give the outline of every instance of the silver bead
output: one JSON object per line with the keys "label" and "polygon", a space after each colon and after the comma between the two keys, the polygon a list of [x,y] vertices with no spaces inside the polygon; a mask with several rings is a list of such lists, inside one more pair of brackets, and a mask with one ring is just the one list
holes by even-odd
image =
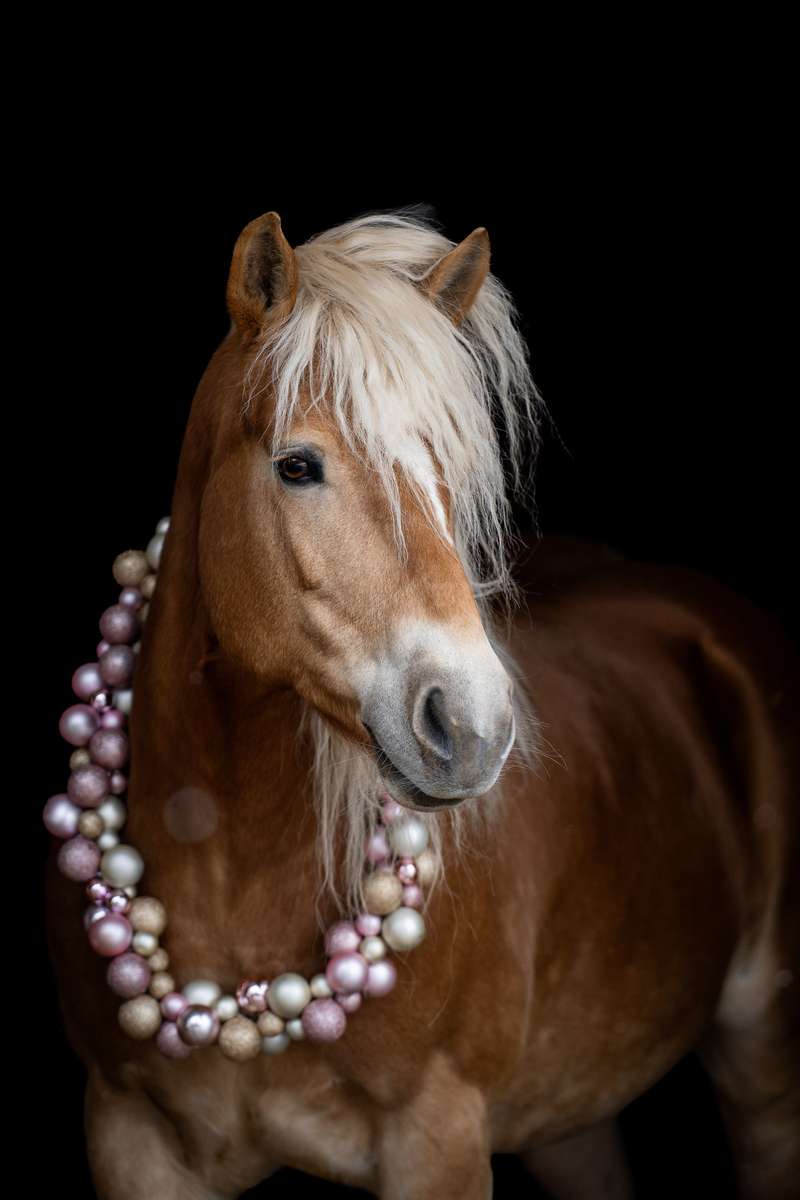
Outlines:
{"label": "silver bead", "polygon": [[301,975],[294,973],[286,973],[279,976],[271,983],[267,996],[267,1001],[270,1008],[275,1014],[285,1019],[290,1019],[299,1016],[311,999],[311,992],[307,981]]}
{"label": "silver bead", "polygon": [[216,1002],[215,1009],[217,1015],[223,1023],[239,1015],[239,1006],[235,996],[229,995],[224,995]]}
{"label": "silver bead", "polygon": [[400,857],[415,857],[427,848],[429,839],[427,828],[422,821],[413,815],[404,817],[391,824],[388,831],[390,844],[396,855]]}
{"label": "silver bead", "polygon": [[310,982],[310,989],[312,997],[317,998],[329,998],[333,996],[333,991],[328,983],[326,976],[323,974],[318,974],[313,976]]}
{"label": "silver bead", "polygon": [[156,533],[148,544],[146,553],[147,561],[150,566],[154,571],[158,569],[165,538],[164,534]]}
{"label": "silver bead", "polygon": [[378,961],[386,956],[387,952],[386,944],[382,938],[378,936],[368,936],[362,940],[359,946],[359,951],[364,958],[369,962],[373,962]]}
{"label": "silver bead", "polygon": [[127,816],[126,805],[117,796],[109,796],[96,810],[105,823],[106,830],[112,831],[118,831],[124,826]]}
{"label": "silver bead", "polygon": [[384,919],[382,926],[382,935],[387,944],[396,951],[405,951],[413,949],[423,941],[426,932],[423,918],[417,910],[407,907],[400,907]]}
{"label": "silver bead", "polygon": [[144,870],[144,862],[139,852],[129,845],[119,844],[104,853],[101,862],[101,873],[106,881],[116,887],[125,887],[137,884],[141,878]]}
{"label": "silver bead", "polygon": [[304,1040],[305,1034],[301,1018],[295,1018],[288,1021],[286,1025],[286,1032],[291,1040],[297,1041]]}
{"label": "silver bead", "polygon": [[216,1005],[221,996],[221,987],[211,980],[192,980],[181,989],[183,994],[190,1004],[211,1008]]}
{"label": "silver bead", "polygon": [[273,1036],[266,1036],[262,1038],[262,1049],[264,1053],[271,1055],[276,1055],[285,1051],[290,1043],[290,1037],[285,1033],[281,1033]]}

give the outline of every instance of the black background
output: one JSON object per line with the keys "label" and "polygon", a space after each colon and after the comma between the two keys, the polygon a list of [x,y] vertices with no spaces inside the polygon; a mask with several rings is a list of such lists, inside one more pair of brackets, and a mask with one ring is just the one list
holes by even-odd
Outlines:
{"label": "black background", "polygon": [[[37,794],[28,835],[42,864],[48,841],[39,816],[45,798],[65,785],[67,756],[56,729],[74,667],[92,657],[98,615],[116,596],[109,568],[117,551],[144,543],[158,518],[168,512],[181,439],[194,389],[211,354],[229,327],[223,291],[235,238],[251,217],[277,209],[291,244],[360,213],[422,201],[432,204],[446,236],[459,241],[480,224],[490,231],[493,269],[517,299],[534,373],[559,434],[548,434],[537,472],[540,527],[608,541],[632,555],[692,564],[717,575],[794,624],[797,598],[789,591],[795,533],[795,472],[788,389],[772,367],[787,327],[773,289],[782,271],[780,150],[731,95],[727,109],[659,106],[598,114],[590,106],[562,133],[531,133],[506,150],[489,136],[439,151],[436,169],[424,170],[399,127],[379,143],[388,148],[381,172],[366,153],[346,162],[314,152],[304,169],[275,151],[265,127],[254,128],[248,150],[234,153],[224,128],[187,140],[180,121],[159,132],[157,120],[110,139],[55,112],[46,143],[47,177],[24,217],[26,233],[42,254],[48,316],[27,362],[26,440],[19,449],[29,485],[37,553],[21,618],[36,646],[46,614],[47,652],[39,657],[36,706],[42,730],[33,771]],[[642,1197],[673,1196],[691,1177],[705,1195],[730,1195],[730,1176],[720,1127],[704,1076],[689,1059],[622,1117]],[[37,937],[40,1013],[37,1088],[44,1077],[56,1152],[37,1168],[55,1184],[68,1171],[73,1195],[90,1195],[81,1128],[83,1071],[62,1035],[43,936]],[[496,1196],[535,1192],[511,1160],[497,1159]],[[289,1173],[253,1195],[287,1196],[297,1180]],[[354,1194],[315,1182],[309,1195]]]}

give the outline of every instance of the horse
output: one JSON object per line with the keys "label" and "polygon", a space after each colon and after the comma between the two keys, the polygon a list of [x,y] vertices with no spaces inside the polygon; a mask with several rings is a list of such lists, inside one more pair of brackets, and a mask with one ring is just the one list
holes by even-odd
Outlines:
{"label": "horse", "polygon": [[512,296],[491,270],[489,234],[483,226],[455,244],[427,217],[400,209],[364,215],[290,247],[275,211],[249,222],[235,244],[225,294],[231,325],[197,386],[181,450],[168,533],[135,667],[127,839],[144,854],[144,889],[167,906],[169,971],[178,983],[208,977],[234,993],[241,980],[318,970],[323,926],[363,902],[362,850],[387,795],[427,829],[435,868],[424,906],[425,940],[399,959],[395,990],[363,1004],[339,1040],[233,1062],[212,1045],[174,1061],[119,1029],[116,1001],[83,931],[81,892],[47,862],[48,936],[67,1036],[86,1067],[85,1146],[101,1200],[228,1200],[287,1166],[394,1200],[483,1200],[492,1193],[491,1154],[516,1154],[554,1198],[632,1195],[616,1117],[688,1052],[698,1052],[718,1092],[743,1197],[788,1198],[800,1181],[800,984],[797,657],[776,620],[719,583],[689,569],[646,564],[579,543],[541,544],[517,567],[510,493],[528,494],[543,414]]}

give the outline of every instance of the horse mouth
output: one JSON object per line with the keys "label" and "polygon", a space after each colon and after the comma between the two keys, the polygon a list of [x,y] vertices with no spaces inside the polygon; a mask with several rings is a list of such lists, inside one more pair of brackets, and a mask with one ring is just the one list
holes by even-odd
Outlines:
{"label": "horse mouth", "polygon": [[396,766],[379,742],[370,726],[362,722],[371,740],[377,767],[383,781],[393,799],[406,807],[428,810],[453,808],[462,802],[461,798],[450,799],[432,796],[422,790]]}

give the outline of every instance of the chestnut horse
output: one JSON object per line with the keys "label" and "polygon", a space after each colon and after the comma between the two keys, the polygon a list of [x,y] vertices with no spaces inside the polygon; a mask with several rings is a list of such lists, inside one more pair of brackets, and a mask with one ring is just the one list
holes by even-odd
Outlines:
{"label": "chestnut horse", "polygon": [[424,816],[444,869],[425,903],[426,941],[401,958],[395,991],[361,1006],[340,1041],[232,1063],[214,1045],[176,1062],[119,1030],[114,997],[83,933],[81,890],[48,867],[49,932],[68,1035],[87,1068],[86,1133],[92,1173],[102,1200],[234,1198],[284,1165],[366,1189],[388,1200],[483,1200],[492,1193],[491,1153],[516,1152],[554,1197],[626,1196],[631,1186],[614,1118],[692,1048],[700,1052],[719,1093],[744,1196],[787,1197],[800,1185],[800,981],[796,663],[780,629],[741,598],[691,572],[635,565],[603,553],[533,554],[531,576],[500,634],[490,597],[510,593],[507,473],[524,489],[540,410],[509,295],[491,272],[485,228],[455,246],[427,221],[402,210],[358,218],[291,249],[273,212],[250,223],[237,240],[226,294],[232,325],[200,380],[182,448],[169,533],[136,669],[127,840],[145,857],[144,889],[167,905],[170,972],[179,984],[210,977],[232,992],[242,979],[320,970],[321,926],[359,896],[355,865],[382,791]]}

